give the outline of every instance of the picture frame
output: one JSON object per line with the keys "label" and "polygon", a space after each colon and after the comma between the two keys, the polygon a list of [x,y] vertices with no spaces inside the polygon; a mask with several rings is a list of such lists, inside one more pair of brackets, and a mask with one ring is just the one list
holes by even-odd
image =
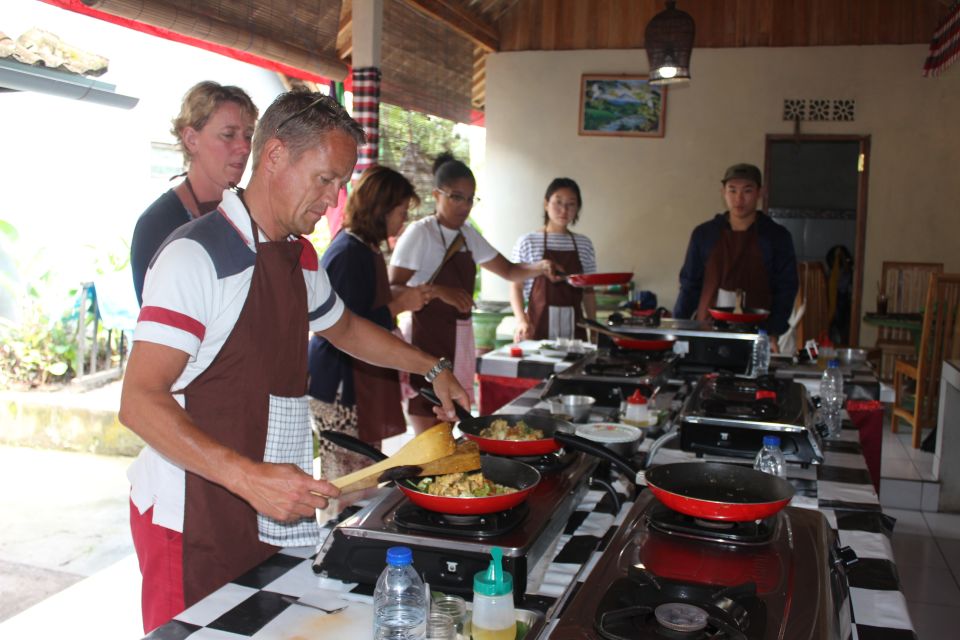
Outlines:
{"label": "picture frame", "polygon": [[667,86],[650,85],[647,75],[627,75],[583,74],[581,78],[580,97],[579,135],[590,136],[634,137],[665,137],[665,125]]}

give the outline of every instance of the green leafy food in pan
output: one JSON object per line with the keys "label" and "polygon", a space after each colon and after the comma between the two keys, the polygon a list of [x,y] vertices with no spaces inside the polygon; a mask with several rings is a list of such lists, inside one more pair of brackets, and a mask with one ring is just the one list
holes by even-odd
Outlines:
{"label": "green leafy food in pan", "polygon": [[514,493],[517,489],[496,483],[484,477],[480,471],[467,473],[456,473],[425,477],[421,479],[414,485],[417,490],[432,495],[451,497],[484,497]]}

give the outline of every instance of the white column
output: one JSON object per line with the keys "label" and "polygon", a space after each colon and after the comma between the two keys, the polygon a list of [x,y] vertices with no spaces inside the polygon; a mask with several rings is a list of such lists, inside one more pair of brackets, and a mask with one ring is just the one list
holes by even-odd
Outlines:
{"label": "white column", "polygon": [[354,0],[352,7],[352,68],[380,67],[383,14],[383,0]]}

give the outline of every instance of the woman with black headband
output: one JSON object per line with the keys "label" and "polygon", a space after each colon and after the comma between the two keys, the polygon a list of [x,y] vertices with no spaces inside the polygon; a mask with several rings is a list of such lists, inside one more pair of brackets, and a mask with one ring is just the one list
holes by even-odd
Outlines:
{"label": "woman with black headband", "polygon": [[184,96],[179,115],[173,120],[171,132],[177,140],[187,167],[181,183],[163,194],[146,209],[137,222],[131,242],[131,266],[138,303],[142,305],[142,293],[147,269],[154,255],[170,233],[180,226],[217,208],[224,190],[236,186],[244,173],[250,153],[253,133],[259,111],[245,91],[235,86],[224,86],[212,81],[203,81],[192,87]]}

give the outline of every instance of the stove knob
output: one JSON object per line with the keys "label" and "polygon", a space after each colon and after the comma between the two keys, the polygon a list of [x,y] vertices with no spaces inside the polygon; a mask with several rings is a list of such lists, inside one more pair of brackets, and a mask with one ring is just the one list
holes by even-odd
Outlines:
{"label": "stove knob", "polygon": [[730,436],[731,435],[727,432],[720,432],[720,434],[719,434],[721,442],[729,442]]}
{"label": "stove knob", "polygon": [[454,561],[446,561],[446,567],[447,573],[456,574],[458,570],[458,563]]}

